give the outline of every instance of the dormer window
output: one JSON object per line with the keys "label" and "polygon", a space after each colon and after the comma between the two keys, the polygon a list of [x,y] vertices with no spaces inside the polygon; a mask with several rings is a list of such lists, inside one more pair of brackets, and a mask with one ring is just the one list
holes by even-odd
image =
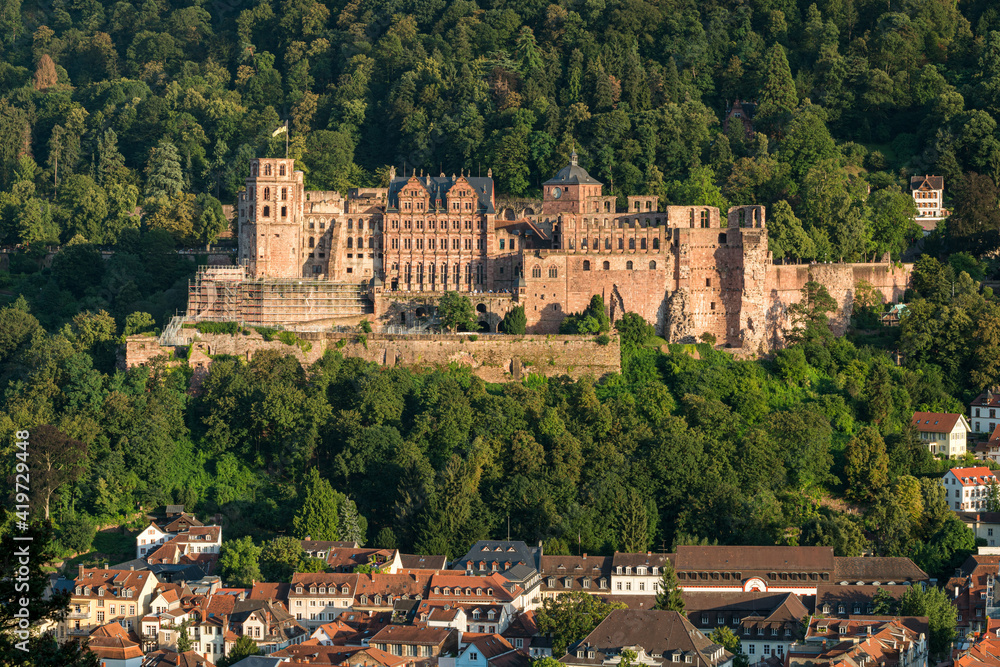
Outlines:
{"label": "dormer window", "polygon": [[846,634],[847,630],[846,626],[842,625],[840,626],[839,627],[839,634],[843,635]]}
{"label": "dormer window", "polygon": [[296,589],[296,593],[298,594],[302,594],[303,592],[303,587],[301,586],[297,586]]}
{"label": "dormer window", "polygon": [[317,591],[321,594],[325,594],[326,593],[326,589],[325,586],[321,586],[320,588],[319,586],[319,591]]}

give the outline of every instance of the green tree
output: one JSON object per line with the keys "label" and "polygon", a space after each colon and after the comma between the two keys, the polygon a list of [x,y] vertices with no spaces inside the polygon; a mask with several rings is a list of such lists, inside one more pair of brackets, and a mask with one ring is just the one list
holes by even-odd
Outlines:
{"label": "green tree", "polygon": [[376,536],[374,544],[375,547],[383,549],[394,549],[398,548],[397,538],[392,528],[387,526],[382,528]]}
{"label": "green tree", "polygon": [[709,639],[714,643],[723,646],[726,650],[734,655],[734,667],[747,667],[749,664],[749,658],[740,650],[740,639],[732,629],[727,626],[719,626],[709,634]]}
{"label": "green tree", "polygon": [[784,200],[780,200],[771,207],[770,214],[768,218],[769,247],[775,258],[786,258],[798,260],[816,258],[816,248],[813,241],[803,228],[801,221],[797,218],[788,202]]}
{"label": "green tree", "polygon": [[144,193],[145,197],[151,199],[165,198],[166,199],[175,198],[181,194],[184,189],[185,182],[181,166],[181,159],[175,145],[163,138],[151,151],[146,168],[146,183]]}
{"label": "green tree", "polygon": [[667,559],[665,559],[662,567],[661,577],[654,607],[656,610],[676,611],[681,613],[685,613],[685,603],[683,597],[682,592],[678,586],[675,572],[672,563]]}
{"label": "green tree", "polygon": [[469,298],[454,291],[446,291],[438,301],[437,308],[438,317],[443,327],[451,332],[463,327],[469,330],[476,330],[478,325],[475,312]]}
{"label": "green tree", "polygon": [[189,627],[193,624],[191,621],[186,620],[179,626],[176,644],[178,653],[184,653],[192,650],[193,646],[193,642],[188,632]]}
{"label": "green tree", "polygon": [[242,660],[247,657],[261,654],[260,649],[255,641],[248,635],[240,635],[235,643],[226,655],[222,657],[215,663],[217,667],[231,667]]}
{"label": "green tree", "polygon": [[536,622],[540,631],[552,635],[553,655],[564,655],[569,645],[584,638],[614,610],[627,608],[623,603],[615,602],[608,603],[583,591],[574,591],[560,594],[555,598],[548,598],[543,601],[542,608],[536,612]]}
{"label": "green tree", "polygon": [[280,536],[263,544],[260,552],[259,563],[261,574],[265,581],[274,582],[289,582],[303,556],[301,541],[295,538],[284,536]]}
{"label": "green tree", "polygon": [[946,654],[955,636],[955,631],[957,616],[957,609],[952,605],[948,596],[942,589],[931,587],[925,589],[921,586],[910,586],[899,600],[899,613],[908,616],[925,616],[929,618],[929,646],[932,656],[940,657]]}
{"label": "green tree", "polygon": [[33,495],[32,505],[41,510],[46,521],[50,518],[50,504],[53,494],[61,487],[76,480],[83,474],[87,456],[87,445],[73,438],[52,425],[40,425],[31,430],[32,458],[31,474],[32,480],[31,488]]}
{"label": "green tree", "polygon": [[873,605],[872,615],[895,615],[898,609],[896,600],[894,600],[892,596],[886,589],[879,587],[872,599]]}
{"label": "green tree", "polygon": [[798,98],[785,51],[781,44],[775,43],[767,50],[763,76],[763,85],[756,114],[759,123],[775,130],[786,122],[790,116],[792,111],[798,104]]}
{"label": "green tree", "polygon": [[791,305],[788,309],[792,320],[794,329],[786,334],[786,338],[792,343],[803,342],[822,342],[832,340],[832,333],[829,327],[829,313],[837,311],[837,304],[829,294],[825,286],[810,279],[801,290],[802,296],[800,301]]}
{"label": "green tree", "polygon": [[230,540],[223,543],[220,552],[218,564],[220,576],[226,585],[240,587],[250,587],[254,581],[261,581],[262,577],[259,564],[262,548],[255,545],[249,535],[235,540]]}
{"label": "green tree", "polygon": [[149,331],[155,327],[155,322],[150,314],[145,312],[136,311],[127,315],[123,329],[123,335],[128,336]]}
{"label": "green tree", "polygon": [[621,342],[623,346],[628,345],[634,347],[641,347],[651,338],[655,335],[655,328],[646,321],[642,316],[632,312],[626,312],[614,325],[621,337]]}
{"label": "green tree", "polygon": [[501,323],[500,327],[503,332],[510,335],[524,335],[526,332],[526,315],[523,305],[518,305],[506,313]]}
{"label": "green tree", "polygon": [[879,496],[888,483],[888,457],[883,439],[875,427],[865,427],[847,442],[845,450],[846,462],[844,471],[848,497],[861,502],[871,502]]}
{"label": "green tree", "polygon": [[361,546],[366,543],[365,535],[367,531],[367,521],[359,515],[356,504],[351,499],[345,499],[340,503],[339,516],[339,527],[341,536],[340,539],[344,541],[354,542]]}
{"label": "green tree", "polygon": [[340,534],[338,521],[339,509],[343,496],[334,490],[328,481],[321,477],[317,468],[311,468],[304,485],[304,502],[294,518],[293,525],[296,536],[302,539],[309,538],[315,540],[340,540]]}
{"label": "green tree", "polygon": [[0,309],[0,364],[10,357],[37,332],[41,329],[40,323],[30,312],[28,302],[21,296],[10,305]]}

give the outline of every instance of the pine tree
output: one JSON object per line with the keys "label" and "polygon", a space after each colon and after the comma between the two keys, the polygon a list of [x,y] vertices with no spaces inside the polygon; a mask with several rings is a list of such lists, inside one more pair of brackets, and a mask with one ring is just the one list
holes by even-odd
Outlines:
{"label": "pine tree", "polygon": [[58,81],[58,77],[54,62],[48,54],[43,54],[39,60],[34,77],[34,86],[36,90],[43,91],[55,85]]}
{"label": "pine tree", "polygon": [[797,105],[798,99],[794,82],[784,49],[781,45],[776,43],[769,50],[767,56],[764,75],[764,84],[756,114],[756,121],[767,126],[773,133],[789,118],[792,111]]}
{"label": "pine tree", "polygon": [[361,527],[362,519],[359,515],[356,505],[351,499],[346,499],[340,504],[339,517],[339,522],[342,541],[356,542],[359,546],[363,546],[365,542],[365,530]]}
{"label": "pine tree", "polygon": [[676,575],[672,564],[669,560],[665,560],[662,567],[662,573],[658,591],[656,596],[655,609],[660,610],[676,611],[683,614],[685,611],[685,605],[681,591],[678,587]]}
{"label": "pine tree", "polygon": [[384,549],[397,549],[397,538],[391,527],[383,527],[376,536],[375,546]]}
{"label": "pine tree", "polygon": [[296,536],[302,539],[309,537],[314,540],[339,540],[338,511],[339,502],[338,495],[327,480],[323,479],[316,468],[312,468],[309,472],[305,492],[305,499],[301,508],[293,520],[293,525]]}
{"label": "pine tree", "polygon": [[105,186],[124,168],[124,156],[119,152],[117,135],[113,129],[109,128],[98,138],[98,151],[97,180],[100,185]]}
{"label": "pine tree", "polygon": [[178,653],[184,653],[192,650],[192,641],[188,633],[189,622],[185,621],[180,627],[178,631],[177,648]]}
{"label": "pine tree", "polygon": [[144,194],[147,198],[174,197],[180,194],[184,188],[184,176],[181,169],[180,158],[176,147],[166,140],[162,140],[151,152],[146,170],[147,180]]}

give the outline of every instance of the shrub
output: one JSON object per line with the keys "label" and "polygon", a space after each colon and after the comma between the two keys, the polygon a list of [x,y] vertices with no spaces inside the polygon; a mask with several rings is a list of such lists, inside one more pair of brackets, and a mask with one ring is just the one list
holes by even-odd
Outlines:
{"label": "shrub", "polygon": [[195,328],[201,333],[206,334],[222,334],[235,335],[240,332],[240,325],[235,322],[200,322],[195,324]]}
{"label": "shrub", "polygon": [[611,339],[607,334],[602,334],[596,337],[596,342],[600,345],[605,346],[609,344]]}
{"label": "shrub", "polygon": [[474,342],[478,340],[478,335],[470,335],[469,337],[468,335],[468,340]]}

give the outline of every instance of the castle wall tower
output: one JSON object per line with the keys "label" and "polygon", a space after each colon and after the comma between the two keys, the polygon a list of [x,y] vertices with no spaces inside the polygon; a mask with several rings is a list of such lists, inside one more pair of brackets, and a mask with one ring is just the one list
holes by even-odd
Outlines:
{"label": "castle wall tower", "polygon": [[294,171],[294,159],[261,158],[250,161],[250,174],[246,181],[246,189],[239,197],[239,259],[247,265],[251,277],[298,278],[302,276],[302,262],[300,256],[304,193],[304,174],[300,171]]}

